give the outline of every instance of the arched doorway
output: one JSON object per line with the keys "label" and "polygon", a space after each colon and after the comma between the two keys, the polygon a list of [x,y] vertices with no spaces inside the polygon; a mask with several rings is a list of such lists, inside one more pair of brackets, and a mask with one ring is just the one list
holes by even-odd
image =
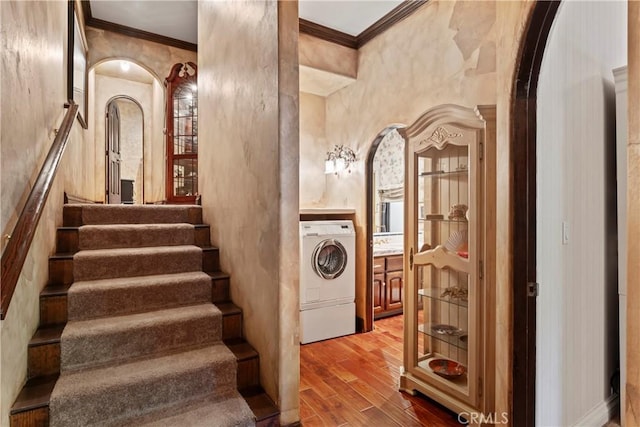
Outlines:
{"label": "arched doorway", "polygon": [[525,426],[533,426],[535,422],[536,330],[536,300],[535,296],[536,268],[536,130],[537,84],[546,42],[559,6],[559,0],[548,2],[536,2],[521,43],[520,55],[517,59],[515,77],[512,90],[514,95],[512,99],[512,125],[510,139],[510,144],[512,179],[511,196],[512,250],[513,324],[512,343],[513,347],[512,360],[512,425]]}
{"label": "arched doorway", "polygon": [[107,203],[139,204],[144,202],[144,112],[139,102],[133,98],[125,95],[118,95],[108,101],[106,107],[106,162],[107,168],[105,173],[106,185]]}
{"label": "arched doorway", "polygon": [[366,167],[367,203],[367,258],[366,267],[367,287],[365,299],[368,313],[364,327],[365,332],[373,329],[374,312],[376,283],[374,281],[374,233],[381,231],[376,225],[381,223],[380,218],[382,214],[379,208],[376,209],[377,192],[375,174],[375,161],[378,150],[382,143],[395,134],[397,134],[397,130],[405,126],[397,124],[388,126],[376,136],[368,152]]}

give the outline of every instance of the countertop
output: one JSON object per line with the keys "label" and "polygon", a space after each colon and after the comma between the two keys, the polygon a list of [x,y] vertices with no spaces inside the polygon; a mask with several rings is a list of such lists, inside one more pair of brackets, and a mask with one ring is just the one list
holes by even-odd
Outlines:
{"label": "countertop", "polygon": [[376,247],[374,246],[373,252],[373,256],[376,257],[381,256],[402,255],[404,251],[404,247]]}

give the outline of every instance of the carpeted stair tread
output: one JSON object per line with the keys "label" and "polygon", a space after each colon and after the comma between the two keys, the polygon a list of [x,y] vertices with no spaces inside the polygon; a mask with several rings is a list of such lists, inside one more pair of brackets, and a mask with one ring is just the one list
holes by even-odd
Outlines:
{"label": "carpeted stair tread", "polygon": [[200,206],[190,205],[107,205],[89,204],[83,205],[65,206],[65,216],[72,216],[75,212],[79,214],[80,224],[75,223],[65,220],[65,225],[86,225],[109,224],[147,224],[170,223],[183,223],[198,224],[202,223],[202,210]]}
{"label": "carpeted stair tread", "polygon": [[199,396],[212,395],[220,396],[227,395],[236,389],[236,362],[234,356],[222,343],[202,348],[110,367],[61,374],[51,395],[50,408],[50,426],[101,426],[128,425],[126,420],[140,417],[180,401],[193,399]]}
{"label": "carpeted stair tread", "polygon": [[146,248],[131,248],[109,249],[87,250],[76,253],[73,258],[73,276],[75,281],[128,277],[198,271],[202,271],[202,251],[199,247],[188,245],[180,246],[162,246]]}
{"label": "carpeted stair tread", "polygon": [[133,358],[138,358],[186,347],[199,346],[219,341],[222,335],[221,324],[221,312],[211,303],[202,304],[129,315],[68,322],[61,336],[61,368],[62,372],[122,361]]}
{"label": "carpeted stair tread", "polygon": [[218,427],[251,426],[255,425],[253,413],[243,397],[238,392],[234,392],[224,397],[209,396],[190,403],[179,408],[173,408],[169,411],[164,411],[152,417],[147,417],[146,419],[136,420],[135,425],[142,427],[173,427],[177,426],[186,427],[191,427],[214,426]]}
{"label": "carpeted stair tread", "polygon": [[207,302],[211,300],[211,276],[201,271],[182,273],[106,279],[75,282],[68,291],[68,320],[88,319],[105,316],[109,316],[140,312],[185,305]]}
{"label": "carpeted stair tread", "polygon": [[177,224],[124,224],[90,225],[80,227],[78,231],[79,250],[94,249],[109,249],[113,248],[165,246],[182,245],[193,245],[195,241],[195,230],[194,225],[179,223]]}

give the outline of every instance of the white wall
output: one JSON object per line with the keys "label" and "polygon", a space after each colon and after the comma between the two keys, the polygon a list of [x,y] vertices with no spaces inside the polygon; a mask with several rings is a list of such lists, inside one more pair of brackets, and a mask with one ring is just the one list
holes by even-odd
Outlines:
{"label": "white wall", "polygon": [[[610,394],[610,378],[617,366],[617,308],[615,202],[615,107],[612,69],[626,64],[626,2],[587,2],[570,1],[562,3],[550,34],[541,69],[538,92],[537,167],[537,276],[540,287],[537,310],[537,338],[536,423],[545,426],[570,425],[589,422],[585,416],[600,406],[602,410]],[[562,244],[562,222],[569,224],[568,243]]]}

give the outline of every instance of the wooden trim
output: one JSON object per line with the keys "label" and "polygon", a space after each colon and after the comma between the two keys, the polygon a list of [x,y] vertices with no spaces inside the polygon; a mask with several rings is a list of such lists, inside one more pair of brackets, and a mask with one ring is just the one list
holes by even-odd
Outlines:
{"label": "wooden trim", "polygon": [[78,105],[70,100],[66,106],[68,109],[48,154],[32,188],[28,198],[1,258],[1,275],[0,282],[2,286],[0,290],[0,319],[4,319],[25,261],[42,213],[44,208],[60,162],[68,141],[68,137],[78,113]]}
{"label": "wooden trim", "polygon": [[341,45],[349,48],[358,49],[357,37],[344,33],[301,18],[299,20],[299,32],[307,34],[319,38],[323,40]]}
{"label": "wooden trim", "polygon": [[[358,35],[354,36],[301,18],[299,20],[299,32],[354,49],[358,49],[374,38],[413,13],[420,7],[428,2],[428,0],[406,0]],[[197,52],[197,44],[192,43],[102,20],[93,17],[89,0],[81,0],[83,6],[85,25],[100,29],[114,32],[129,36],[183,49]]]}
{"label": "wooden trim", "polygon": [[512,244],[513,263],[512,268],[513,305],[512,354],[513,358],[512,375],[512,411],[511,424],[521,426],[535,426],[536,334],[536,298],[528,296],[527,284],[536,280],[536,118],[538,77],[547,39],[560,2],[556,1],[536,2],[525,32],[516,65],[512,102],[513,124],[510,137],[510,167],[513,172],[513,185],[511,190]]}
{"label": "wooden trim", "polygon": [[101,204],[104,202],[87,199],[79,196],[69,194],[66,192],[64,192],[64,204]]}
{"label": "wooden trim", "polygon": [[357,47],[359,48],[397,23],[414,13],[419,8],[428,2],[428,0],[406,0],[396,7],[387,14],[370,26],[357,36]]}
{"label": "wooden trim", "polygon": [[90,4],[89,0],[82,0],[82,4],[84,12],[85,25],[100,29],[114,32],[128,36],[141,39],[190,51],[197,52],[197,44],[192,43],[165,36],[110,22],[95,18],[92,15]]}
{"label": "wooden trim", "polygon": [[422,6],[428,2],[428,0],[406,0],[396,7],[362,32],[359,35],[355,36],[326,27],[301,18],[299,20],[299,29],[301,33],[307,34],[321,39],[330,42],[354,49],[358,49],[377,36],[381,34],[394,25],[409,16]]}

